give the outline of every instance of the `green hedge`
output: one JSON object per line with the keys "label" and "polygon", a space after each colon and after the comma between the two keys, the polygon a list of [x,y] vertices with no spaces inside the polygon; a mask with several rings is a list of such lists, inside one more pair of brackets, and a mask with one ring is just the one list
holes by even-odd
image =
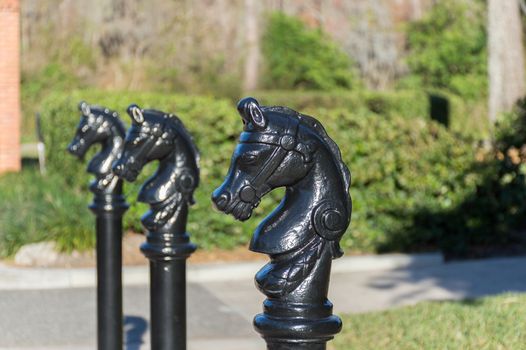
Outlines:
{"label": "green hedge", "polygon": [[[64,191],[77,191],[81,188],[85,203],[91,201],[91,195],[86,190],[90,177],[85,171],[86,162],[81,162],[66,152],[66,148],[72,137],[79,119],[79,113],[76,106],[81,99],[91,103],[103,105],[119,111],[124,122],[129,125],[129,119],[125,111],[126,107],[133,102],[145,108],[154,108],[178,114],[195,137],[198,147],[202,151],[201,164],[201,184],[196,193],[196,204],[190,214],[188,229],[197,243],[202,247],[220,246],[226,248],[233,247],[246,242],[248,233],[253,230],[258,219],[243,223],[236,223],[231,217],[217,213],[211,208],[210,195],[214,188],[221,183],[221,179],[226,173],[236,137],[238,136],[240,124],[235,108],[230,102],[204,97],[194,97],[149,93],[89,91],[77,91],[67,94],[53,94],[43,101],[41,113],[44,138],[47,145],[47,158],[50,172],[62,174],[68,187]],[[147,209],[146,205],[135,201],[140,186],[148,176],[152,175],[156,165],[151,164],[143,170],[141,177],[134,184],[126,184],[125,189],[127,199],[131,206],[125,217],[125,227],[138,231],[142,230],[139,219]],[[268,212],[271,199],[263,202],[258,213]],[[85,159],[90,159],[92,153],[88,153]],[[86,210],[86,215],[92,215]]]}
{"label": "green hedge", "polygon": [[261,103],[268,104],[285,105],[303,111],[307,110],[312,111],[321,108],[327,109],[342,108],[358,113],[371,112],[377,114],[394,116],[392,115],[406,116],[410,118],[419,117],[426,117],[429,113],[429,107],[427,94],[422,91],[396,91],[383,92],[362,90],[352,91],[310,91],[271,90],[267,91],[260,91],[256,93]]}
{"label": "green hedge", "polygon": [[[462,176],[470,166],[473,152],[470,144],[456,138],[442,126],[420,117],[426,108],[410,106],[408,98],[407,111],[414,107],[413,117],[405,113],[401,116],[388,105],[385,112],[376,113],[356,102],[357,108],[340,105],[332,109],[307,107],[308,111],[325,125],[329,133],[340,146],[344,160],[349,166],[353,175],[351,190],[354,202],[352,226],[341,242],[346,249],[356,251],[374,251],[382,247],[387,250],[401,247],[395,243],[389,243],[389,237],[403,229],[411,222],[413,209],[426,205],[433,208],[445,208],[454,204],[470,187],[473,181]],[[85,190],[89,179],[85,172],[85,162],[79,162],[64,150],[73,135],[78,118],[77,104],[80,99],[119,110],[124,120],[129,121],[123,110],[133,102],[145,107],[153,107],[178,114],[194,136],[202,155],[202,184],[196,192],[197,203],[191,213],[188,229],[194,241],[205,248],[216,246],[227,248],[246,243],[257,224],[276,204],[283,192],[277,191],[269,196],[256,211],[254,218],[244,223],[235,222],[231,217],[212,210],[210,194],[223,180],[242,124],[232,102],[202,97],[125,92],[78,91],[66,94],[54,94],[44,101],[41,113],[44,135],[47,146],[50,173],[61,175],[64,183],[62,193],[79,197],[81,203],[88,203],[92,196]],[[135,185],[126,185],[126,192],[132,207],[126,216],[126,228],[140,229],[139,218],[146,208],[135,203],[138,187],[144,179],[144,174]],[[92,229],[83,221],[74,226],[64,220],[63,234],[74,235]],[[269,95],[261,94],[261,99],[267,103],[295,105],[278,99],[272,100]],[[155,164],[142,172],[152,174]],[[82,209],[83,215],[90,216],[88,210]],[[82,246],[71,240],[66,240],[76,246]],[[392,98],[393,103],[399,103],[399,98]]]}
{"label": "green hedge", "polygon": [[435,3],[422,19],[409,23],[407,27],[407,47],[408,51],[406,61],[411,72],[409,79],[417,82],[414,87],[420,86],[440,88],[457,94],[467,99],[485,99],[488,84],[487,71],[487,31],[486,6],[485,1],[475,0],[442,0]]}
{"label": "green hedge", "polygon": [[361,84],[353,68],[353,63],[348,55],[325,33],[320,29],[311,29],[299,18],[287,15],[281,12],[274,12],[269,17],[268,23],[262,37],[262,50],[265,66],[265,73],[262,80],[265,86],[272,88],[286,89],[329,90],[341,88],[345,89],[354,88]]}
{"label": "green hedge", "polygon": [[487,138],[489,134],[489,125],[487,117],[487,108],[485,100],[475,101],[470,101],[446,91],[429,89],[429,90],[416,89],[412,90],[382,91],[357,90],[352,92],[348,91],[284,91],[274,90],[257,92],[256,94],[263,104],[285,105],[309,113],[315,113],[318,108],[328,109],[341,108],[347,109],[353,113],[372,113],[384,116],[398,116],[412,119],[416,117],[430,119],[430,101],[432,96],[439,96],[448,101],[450,125],[451,130],[464,136],[478,138]]}

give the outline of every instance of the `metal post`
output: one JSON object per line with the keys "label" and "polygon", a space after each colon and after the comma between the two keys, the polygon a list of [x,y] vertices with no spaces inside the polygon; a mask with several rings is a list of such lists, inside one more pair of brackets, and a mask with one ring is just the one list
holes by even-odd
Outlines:
{"label": "metal post", "polygon": [[242,221],[249,219],[263,196],[278,187],[286,187],[286,193],[279,207],[260,223],[253,236],[249,246],[252,251],[268,254],[270,261],[255,276],[256,287],[267,297],[263,305],[263,312],[254,317],[254,327],[266,341],[268,350],[325,350],[327,341],[331,340],[342,328],[341,318],[332,314],[332,305],[327,298],[332,259],[340,257],[343,253],[338,243],[350,223],[352,206],[349,194],[350,174],[337,146],[329,137],[319,122],[314,119],[289,109],[261,106],[254,98],[244,98],[237,107],[243,121],[244,128],[232,160],[227,177],[222,185],[213,192],[212,199],[216,208]]}
{"label": "metal post", "polygon": [[196,250],[196,246],[189,241],[189,237],[185,230],[187,218],[187,205],[183,204],[180,208],[177,224],[172,232],[160,231],[147,233],[147,241],[141,246],[141,250],[150,261],[150,296],[151,318],[151,343],[152,349],[159,350],[175,349],[180,350],[186,350],[186,259]]}
{"label": "metal post", "polygon": [[122,275],[122,218],[128,207],[122,192],[122,181],[111,172],[111,164],[121,155],[125,129],[116,112],[100,106],[90,106],[85,102],[81,102],[78,107],[81,112],[81,119],[74,138],[68,147],[68,151],[81,159],[93,144],[102,144],[102,150],[93,157],[88,166],[88,172],[96,176],[90,184],[89,189],[95,196],[89,207],[96,217],[97,292],[97,337],[99,350],[111,350],[122,349],[123,345]]}
{"label": "metal post", "polygon": [[151,350],[186,350],[186,260],[197,248],[190,240],[186,230],[189,205],[193,204],[193,193],[199,182],[199,155],[190,135],[176,116],[155,110],[144,110],[133,104],[128,109],[128,113],[132,119],[132,125],[128,131],[122,157],[112,166],[115,174],[129,181],[134,181],[145,164],[154,160],[159,160],[159,166],[154,176],[143,185],[139,194],[139,201],[150,204],[150,210],[140,219],[147,231],[147,240],[141,247],[141,251],[150,261]]}
{"label": "metal post", "polygon": [[99,350],[123,349],[123,319],[122,296],[122,217],[128,207],[122,194],[122,183],[119,179],[114,194],[106,194],[95,193],[93,202],[89,207],[96,216],[96,244],[97,266],[97,338]]}

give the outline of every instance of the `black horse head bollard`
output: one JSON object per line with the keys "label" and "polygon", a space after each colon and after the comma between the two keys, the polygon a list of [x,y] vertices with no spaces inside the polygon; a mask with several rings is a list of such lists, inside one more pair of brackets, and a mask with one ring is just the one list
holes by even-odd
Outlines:
{"label": "black horse head bollard", "polygon": [[264,303],[264,313],[255,316],[254,327],[263,336],[270,350],[301,349],[317,350],[326,348],[326,342],[341,330],[341,319],[332,314],[332,305],[327,297],[332,259],[342,255],[339,242],[350,222],[352,207],[349,191],[350,172],[342,160],[338,146],[331,140],[322,126],[316,119],[283,107],[262,107],[254,98],[245,98],[238,103],[238,110],[245,126],[233,155],[229,171],[225,181],[213,194],[212,199],[218,209],[240,220],[247,220],[264,195],[278,187],[286,187],[286,194],[278,208],[261,223],[255,232],[250,243],[250,250],[270,255],[270,262],[257,273],[255,278],[257,287],[267,298]]}
{"label": "black horse head bollard", "polygon": [[84,101],[78,105],[81,112],[81,119],[73,139],[68,148],[69,152],[81,159],[93,144],[101,144],[102,148],[89,163],[87,171],[95,176],[95,180],[91,182],[90,189],[94,194],[94,202],[89,206],[96,216],[97,268],[97,314],[98,350],[122,349],[123,342],[122,321],[122,217],[128,206],[122,193],[122,182],[112,172],[112,163],[121,156],[124,142],[125,128],[119,118],[117,113],[103,107],[89,105]]}
{"label": "black horse head bollard", "polygon": [[113,168],[117,175],[129,181],[134,181],[145,164],[151,161],[159,160],[158,171],[142,186],[138,200],[150,204],[150,210],[142,218],[142,222],[147,231],[147,241],[141,246],[141,250],[150,261],[151,281],[150,289],[151,307],[151,342],[153,350],[164,349],[186,349],[186,260],[197,247],[190,242],[186,229],[188,206],[193,203],[193,193],[199,182],[199,153],[190,136],[180,120],[176,116],[153,110],[144,110],[133,104],[127,110],[132,119],[132,125],[127,134],[123,155]]}

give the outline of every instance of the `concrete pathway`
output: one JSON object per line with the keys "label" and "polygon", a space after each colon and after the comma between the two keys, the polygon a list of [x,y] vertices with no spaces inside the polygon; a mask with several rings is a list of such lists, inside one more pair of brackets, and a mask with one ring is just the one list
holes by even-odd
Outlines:
{"label": "concrete pathway", "polygon": [[[401,306],[427,300],[461,299],[510,292],[526,292],[526,257],[502,259],[493,259],[443,264],[436,255],[421,256],[390,256],[379,258],[366,257],[342,259],[335,267],[330,288],[330,298],[334,304],[336,313],[363,312]],[[45,289],[39,289],[26,282],[26,288],[4,288],[7,284],[1,282],[5,277],[16,280],[8,271],[15,272],[12,268],[2,266],[0,272],[0,349],[94,349],[96,340],[95,327],[95,291],[92,286],[72,288],[53,289],[44,283]],[[262,295],[254,288],[251,277],[262,264],[254,263],[189,268],[189,277],[193,271],[201,271],[199,278],[189,278],[188,291],[188,323],[189,349],[204,350],[211,349],[248,350],[265,348],[264,343],[252,329],[252,317],[261,310]],[[148,349],[149,337],[148,329],[149,307],[148,286],[138,280],[127,283],[124,294],[125,328],[127,349]],[[20,275],[30,274],[32,270],[25,270]]]}

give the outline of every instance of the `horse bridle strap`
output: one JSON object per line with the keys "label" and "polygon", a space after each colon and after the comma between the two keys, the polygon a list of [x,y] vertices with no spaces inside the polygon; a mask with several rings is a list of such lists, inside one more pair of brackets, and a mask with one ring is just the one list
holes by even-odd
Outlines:
{"label": "horse bridle strap", "polygon": [[[84,141],[84,143],[89,145],[93,143],[93,141],[96,137],[96,135],[98,132],[97,130],[99,129],[102,124],[103,123],[98,122],[96,117],[93,113],[93,122],[90,123],[88,120],[88,125],[90,130],[91,128],[91,133],[85,134],[80,138]],[[87,118],[89,117],[85,116],[83,117]]]}
{"label": "horse bridle strap", "polygon": [[262,196],[269,188],[267,181],[281,164],[288,153],[295,150],[301,153],[303,149],[297,141],[297,133],[299,121],[295,119],[289,119],[288,126],[286,132],[282,135],[270,133],[261,133],[249,131],[240,133],[240,143],[252,143],[265,144],[277,146],[256,175],[247,185],[243,186],[239,192],[239,197],[242,202],[254,204],[259,201]]}

